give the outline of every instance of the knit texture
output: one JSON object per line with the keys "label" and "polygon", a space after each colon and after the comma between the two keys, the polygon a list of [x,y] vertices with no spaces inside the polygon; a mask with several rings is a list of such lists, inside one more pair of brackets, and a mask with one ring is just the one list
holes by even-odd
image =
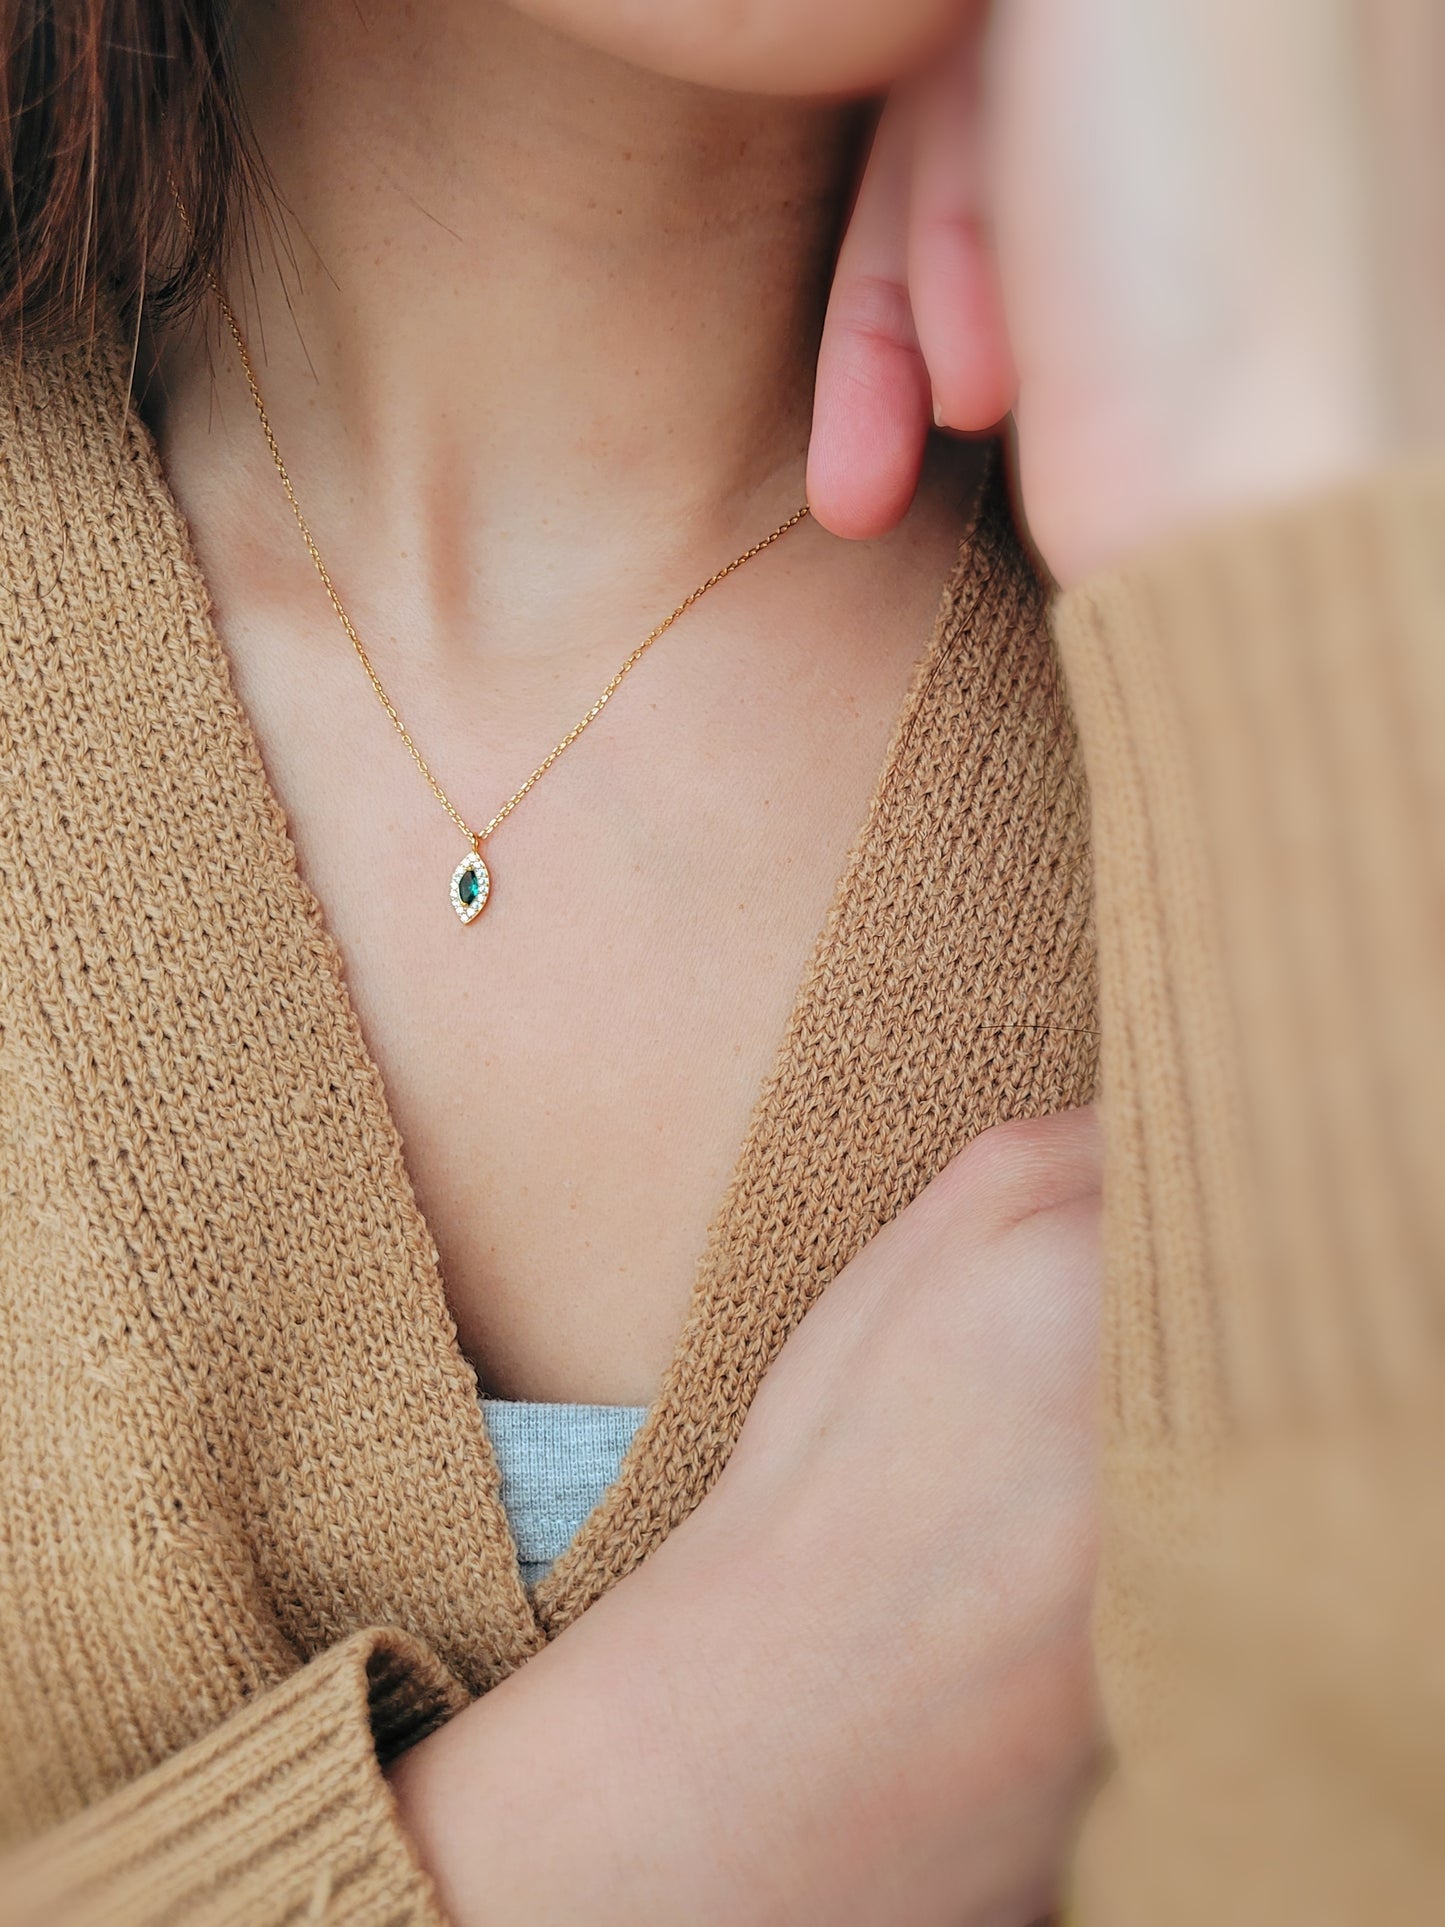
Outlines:
{"label": "knit texture", "polygon": [[1119,1766],[1087,1829],[1077,1882],[1079,1927],[1437,1926],[1445,1917],[1445,1188],[1445,764],[1445,465],[1421,465],[1192,535],[1062,600],[1056,620],[1093,786],[1106,1120],[1105,1563],[1097,1625],[1101,1679]]}
{"label": "knit texture", "polygon": [[12,1886],[5,1899],[22,1920],[103,1921],[112,1927],[166,1920],[198,1927],[249,1927],[255,1922],[341,1920],[370,1925],[432,1918],[431,1886],[410,1852],[376,1767],[465,1705],[466,1695],[422,1646],[401,1633],[358,1633],[290,1676],[190,1746],[77,1817],[56,1836],[43,1836],[5,1870]]}
{"label": "knit texture", "polygon": [[36,350],[0,377],[0,1226],[0,1625],[0,1823],[8,1837],[44,1836],[64,1918],[82,1922],[436,1921],[386,1797],[377,1756],[516,1667],[657,1546],[718,1476],[769,1361],[833,1275],[975,1134],[998,1119],[1072,1106],[1093,1094],[1096,1050],[1086,793],[1037,582],[995,474],[942,597],[862,824],[706,1245],[674,1359],[614,1485],[530,1601],[500,1499],[498,1470],[384,1092],[231,679],[188,539],[147,435],[126,407],[124,347],[103,339],[92,352]]}

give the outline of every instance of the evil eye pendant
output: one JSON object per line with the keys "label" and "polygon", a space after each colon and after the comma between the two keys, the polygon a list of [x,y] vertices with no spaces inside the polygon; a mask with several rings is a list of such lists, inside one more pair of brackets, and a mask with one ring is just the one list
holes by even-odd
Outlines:
{"label": "evil eye pendant", "polygon": [[491,877],[488,867],[479,850],[472,850],[458,865],[452,875],[450,892],[452,906],[462,924],[470,924],[478,918],[488,902],[491,891]]}

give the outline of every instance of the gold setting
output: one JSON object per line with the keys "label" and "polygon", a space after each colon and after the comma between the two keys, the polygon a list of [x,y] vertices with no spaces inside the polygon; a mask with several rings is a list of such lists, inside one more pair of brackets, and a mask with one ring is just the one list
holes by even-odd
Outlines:
{"label": "gold setting", "polygon": [[[462,924],[469,924],[477,919],[486,907],[491,895],[491,881],[490,872],[480,850],[476,849],[469,853],[455,869],[451,881],[451,900],[453,908]],[[469,878],[473,880],[473,893],[468,896],[463,895]]]}

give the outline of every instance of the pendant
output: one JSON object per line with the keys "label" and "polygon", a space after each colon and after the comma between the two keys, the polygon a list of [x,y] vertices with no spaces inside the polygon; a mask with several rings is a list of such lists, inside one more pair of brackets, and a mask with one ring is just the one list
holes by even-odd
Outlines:
{"label": "pendant", "polygon": [[476,848],[466,856],[453,873],[450,892],[452,906],[463,925],[472,923],[486,906],[491,892],[491,879],[488,867],[481,854],[480,848]]}

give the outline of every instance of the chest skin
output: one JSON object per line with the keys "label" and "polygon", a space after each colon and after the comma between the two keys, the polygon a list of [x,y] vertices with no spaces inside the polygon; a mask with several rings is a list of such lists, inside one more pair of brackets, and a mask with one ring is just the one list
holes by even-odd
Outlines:
{"label": "chest skin", "polygon": [[[313,584],[282,606],[201,512],[191,525],[231,668],[308,881],[343,956],[348,988],[402,1137],[409,1173],[435,1243],[461,1346],[488,1392],[511,1397],[645,1404],[654,1396],[684,1319],[701,1249],[868,800],[970,510],[974,478],[959,466],[933,479],[904,529],[878,545],[845,544],[808,525],[719,588],[647,654],[603,715],[521,804],[486,849],[494,890],[482,917],[463,928],[449,904],[449,876],[467,847],[423,783]],[[410,655],[373,639],[379,669],[413,735],[471,822],[483,822],[587,706],[636,638],[601,636],[568,654],[488,674],[485,662]]]}

